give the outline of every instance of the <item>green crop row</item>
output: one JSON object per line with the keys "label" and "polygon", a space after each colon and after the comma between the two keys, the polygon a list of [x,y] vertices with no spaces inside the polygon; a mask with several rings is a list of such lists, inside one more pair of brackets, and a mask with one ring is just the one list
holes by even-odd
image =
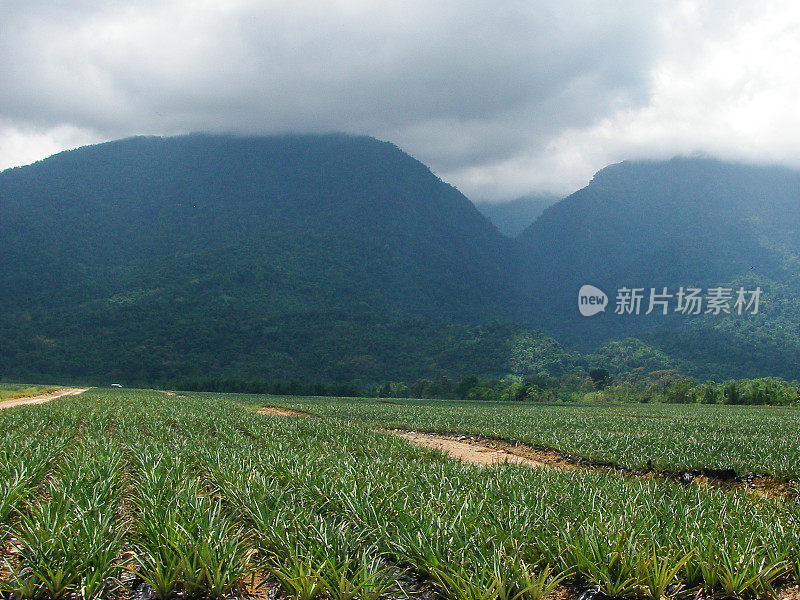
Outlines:
{"label": "green crop row", "polygon": [[128,525],[118,512],[123,493],[124,462],[119,447],[107,433],[106,420],[109,416],[109,406],[96,410],[79,410],[63,401],[46,407],[9,409],[1,418],[8,426],[0,440],[0,452],[10,456],[14,465],[10,481],[26,481],[5,519],[9,552],[6,562],[7,575],[0,584],[0,589],[19,598],[61,598],[74,593],[88,600],[103,598],[118,586],[119,558]]}
{"label": "green crop row", "polygon": [[75,430],[57,416],[45,411],[21,412],[17,409],[0,410],[0,547],[3,546],[19,509],[49,471],[70,442]]}

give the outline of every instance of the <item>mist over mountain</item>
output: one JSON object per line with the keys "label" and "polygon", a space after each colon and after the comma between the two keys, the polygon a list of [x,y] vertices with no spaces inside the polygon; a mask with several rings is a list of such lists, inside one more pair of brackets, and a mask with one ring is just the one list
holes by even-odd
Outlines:
{"label": "mist over mountain", "polygon": [[486,216],[499,231],[508,237],[515,237],[530,226],[547,207],[556,203],[560,198],[556,196],[549,195],[531,194],[511,200],[498,202],[476,202],[475,204],[479,211]]}
{"label": "mist over mountain", "polygon": [[[334,134],[251,138],[203,135],[168,138],[132,138],[62,153],[35,164],[0,172],[0,340],[0,377],[46,377],[143,383],[214,374],[253,378],[363,381],[480,374],[563,372],[576,367],[673,368],[705,376],[770,375],[796,376],[800,351],[800,198],[800,173],[786,169],[730,164],[708,159],[623,163],[601,170],[587,187],[549,207],[515,240],[502,235],[464,196],[393,145],[370,138]],[[759,315],[614,315],[614,293],[619,287],[743,286],[765,289]],[[577,289],[586,282],[607,291],[612,305],[603,313],[587,319],[577,312]]]}

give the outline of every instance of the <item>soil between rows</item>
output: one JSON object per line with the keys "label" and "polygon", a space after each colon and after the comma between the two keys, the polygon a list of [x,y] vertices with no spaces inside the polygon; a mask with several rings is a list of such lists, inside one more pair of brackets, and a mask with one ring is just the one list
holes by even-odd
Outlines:
{"label": "soil between rows", "polygon": [[537,452],[530,448],[524,451],[519,448],[512,450],[508,448],[503,444],[478,443],[470,436],[442,434],[421,433],[412,431],[393,430],[388,432],[418,445],[443,451],[452,457],[469,463],[487,466],[491,466],[502,463],[524,464],[535,467],[551,467],[569,469],[575,469],[579,466],[554,453]]}

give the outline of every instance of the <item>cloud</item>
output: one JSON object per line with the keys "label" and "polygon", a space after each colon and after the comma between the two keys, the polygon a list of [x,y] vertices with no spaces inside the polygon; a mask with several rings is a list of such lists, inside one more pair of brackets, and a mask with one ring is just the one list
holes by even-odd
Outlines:
{"label": "cloud", "polygon": [[[22,163],[72,145],[137,134],[174,134],[194,131],[260,133],[344,131],[369,134],[395,142],[475,199],[511,196],[537,189],[566,192],[585,183],[593,172],[616,159],[683,151],[731,149],[738,138],[750,138],[772,125],[754,120],[757,109],[778,107],[797,80],[787,60],[778,60],[770,71],[758,67],[778,54],[797,52],[790,33],[778,30],[787,10],[776,3],[767,15],[749,9],[725,10],[733,4],[614,1],[398,2],[335,1],[328,3],[235,1],[19,2],[12,0],[0,8],[5,33],[0,42],[0,167]],[[783,143],[757,143],[744,153],[778,160],[796,147],[783,130]],[[733,61],[729,49],[738,48],[747,55]],[[763,36],[773,36],[768,46],[758,45]],[[742,82],[741,72],[751,72],[754,77]],[[728,125],[738,115],[738,128]]]}
{"label": "cloud", "polygon": [[796,100],[800,95],[800,76],[795,66],[800,60],[800,7],[782,1],[754,4],[681,2],[661,14],[655,35],[661,45],[652,67],[648,102],[618,108],[586,127],[565,127],[549,139],[545,148],[531,148],[512,157],[454,175],[459,178],[483,182],[488,194],[495,182],[502,181],[511,186],[549,189],[566,193],[586,184],[590,175],[606,164],[631,159],[663,159],[678,155],[704,154],[735,161],[776,164],[800,168],[800,114],[796,109]]}
{"label": "cloud", "polygon": [[42,131],[35,128],[19,128],[6,122],[0,121],[0,169],[27,164],[31,163],[66,149],[72,148],[104,141],[104,136],[68,125],[57,126]]}

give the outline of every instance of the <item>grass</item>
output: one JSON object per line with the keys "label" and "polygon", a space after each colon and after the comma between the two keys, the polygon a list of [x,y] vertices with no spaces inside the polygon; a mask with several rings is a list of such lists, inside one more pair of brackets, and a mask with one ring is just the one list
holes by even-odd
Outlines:
{"label": "grass", "polygon": [[677,472],[705,469],[731,470],[740,475],[754,473],[783,478],[800,478],[800,408],[739,406],[631,404],[627,405],[546,405],[513,403],[418,400],[332,399],[328,398],[260,397],[242,395],[234,398],[243,403],[273,404],[369,425],[445,433],[475,434],[539,445],[591,460],[609,462],[629,468],[640,469],[651,465],[658,470]]}
{"label": "grass", "polygon": [[449,600],[539,600],[565,580],[615,596],[665,598],[696,591],[715,596],[766,597],[782,583],[797,582],[800,574],[800,503],[755,498],[741,491],[717,490],[594,472],[549,470],[507,464],[490,469],[464,464],[361,425],[334,418],[305,419],[259,416],[228,398],[214,395],[169,396],[154,391],[92,390],[76,397],[58,399],[42,406],[13,408],[0,414],[0,451],[10,458],[1,475],[11,483],[3,522],[5,542],[13,541],[18,553],[7,558],[0,587],[19,598],[101,598],[117,593],[128,573],[149,584],[158,598],[191,597],[222,598],[240,594],[257,572],[290,597],[306,600],[375,600],[400,597],[424,583]]}
{"label": "grass", "polygon": [[0,401],[21,398],[30,397],[48,393],[61,389],[61,386],[52,386],[8,383],[0,383]]}

